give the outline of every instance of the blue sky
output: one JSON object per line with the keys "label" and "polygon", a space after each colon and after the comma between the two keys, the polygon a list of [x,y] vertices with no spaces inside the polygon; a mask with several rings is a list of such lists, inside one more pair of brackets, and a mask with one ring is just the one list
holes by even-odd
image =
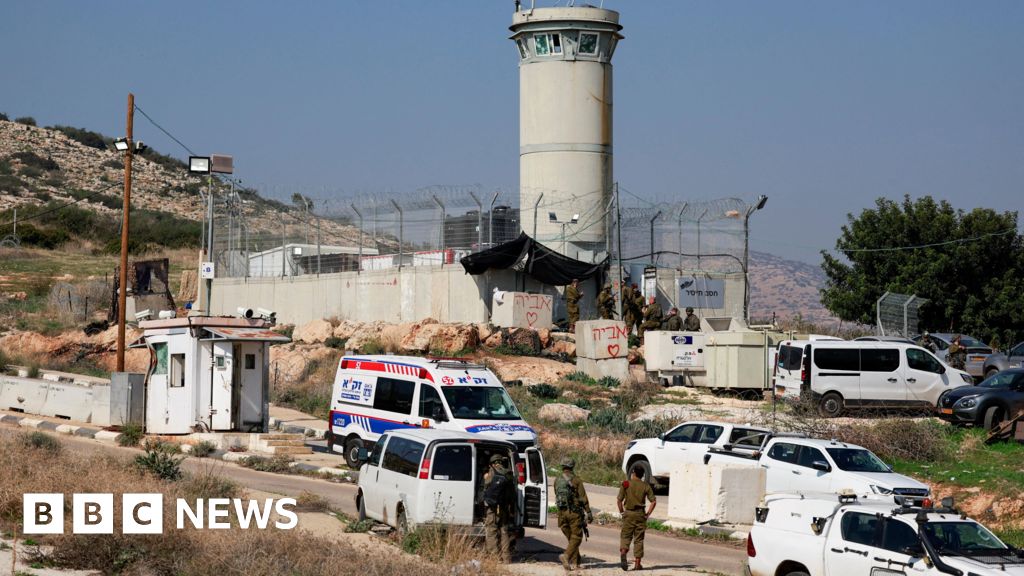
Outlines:
{"label": "blue sky", "polygon": [[[832,247],[848,212],[858,212],[879,197],[934,195],[965,209],[982,206],[1008,211],[1024,208],[1024,3],[1017,1],[702,2],[606,1],[605,7],[620,10],[625,38],[615,54],[615,177],[631,191],[649,198],[678,200],[768,194],[768,206],[752,220],[752,248],[816,263],[819,249]],[[134,91],[138,105],[195,151],[234,154],[237,177],[278,197],[296,189],[315,196],[410,191],[433,184],[479,184],[511,190],[518,185],[518,73],[515,46],[507,39],[513,0],[391,2],[89,2],[85,1],[9,2],[0,21],[0,47],[6,55],[0,89],[0,110],[12,116],[32,115],[42,124],[72,124],[114,135],[123,134],[126,93]],[[137,115],[135,135],[161,151],[185,157],[186,153]]]}

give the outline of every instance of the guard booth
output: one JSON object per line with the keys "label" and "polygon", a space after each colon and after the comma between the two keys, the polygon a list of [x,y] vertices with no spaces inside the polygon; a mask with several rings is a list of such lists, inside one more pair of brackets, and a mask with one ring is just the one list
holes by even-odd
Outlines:
{"label": "guard booth", "polygon": [[145,382],[145,431],[149,434],[188,434],[194,432],[267,432],[269,419],[269,344],[289,342],[289,338],[271,330],[272,321],[252,318],[218,317],[186,317],[139,322],[144,335],[131,346],[149,348],[151,359]]}

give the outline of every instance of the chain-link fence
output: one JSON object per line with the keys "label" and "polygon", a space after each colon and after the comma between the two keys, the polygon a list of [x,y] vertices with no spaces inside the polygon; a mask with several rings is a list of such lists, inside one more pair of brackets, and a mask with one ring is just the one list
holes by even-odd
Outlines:
{"label": "chain-link fence", "polygon": [[[215,195],[213,246],[218,277],[270,277],[388,269],[409,266],[457,265],[462,256],[513,240],[523,231],[533,237],[534,230],[523,230],[523,209],[543,220],[552,213],[580,203],[580,198],[568,198],[554,190],[546,191],[538,204],[521,207],[519,191],[487,190],[478,185],[425,187],[410,193],[315,196],[294,193],[290,203],[264,204],[235,193]],[[745,268],[745,225],[755,206],[737,198],[684,202],[651,202],[625,188],[617,187],[604,193],[597,190],[577,222],[564,224],[558,233],[538,232],[537,240],[555,250],[570,243],[600,221],[608,232],[605,248],[596,255],[609,257],[613,266],[621,259],[623,265],[640,264],[676,269],[682,272],[742,273]]]}
{"label": "chain-link fence", "polygon": [[929,300],[913,295],[892,293],[887,291],[876,301],[876,321],[879,334],[885,336],[898,336],[909,338],[919,333],[919,308]]}

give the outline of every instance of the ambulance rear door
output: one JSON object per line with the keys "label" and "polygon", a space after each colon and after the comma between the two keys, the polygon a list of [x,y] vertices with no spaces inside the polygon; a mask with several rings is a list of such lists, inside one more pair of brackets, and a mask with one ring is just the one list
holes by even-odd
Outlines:
{"label": "ambulance rear door", "polygon": [[526,448],[525,475],[523,505],[523,526],[527,527],[544,528],[547,522],[548,497],[547,490],[547,480],[543,457],[539,449],[535,447]]}

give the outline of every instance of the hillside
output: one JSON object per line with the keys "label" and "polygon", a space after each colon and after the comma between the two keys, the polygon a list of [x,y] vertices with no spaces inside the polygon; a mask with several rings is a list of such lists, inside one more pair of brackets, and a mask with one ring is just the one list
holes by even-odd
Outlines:
{"label": "hillside", "polygon": [[770,319],[773,313],[778,320],[795,319],[799,316],[803,321],[823,325],[833,325],[839,322],[821,305],[819,290],[825,286],[826,276],[819,266],[782,258],[767,253],[752,251],[750,269],[751,294],[750,299],[750,312],[753,319]]}
{"label": "hillside", "polygon": [[[70,202],[101,215],[120,214],[124,174],[123,155],[108,145],[110,139],[87,130],[68,128],[61,130],[28,125],[0,119],[0,223],[11,220],[11,209],[18,208],[22,218],[42,209]],[[184,220],[198,222],[202,220],[205,208],[201,194],[207,187],[206,179],[190,174],[185,164],[171,157],[150,151],[133,159],[132,210],[159,212]],[[306,219],[300,210],[276,201],[264,199],[252,189],[237,189],[241,201],[237,208],[245,218],[252,232],[279,233],[281,221],[298,223]],[[324,242],[358,242],[358,229],[329,220],[321,220]],[[230,185],[214,179],[214,196],[219,199],[226,198]],[[89,230],[69,230],[88,238]],[[191,246],[198,246],[200,237],[197,233]],[[0,239],[9,234],[10,230],[0,230]]]}

